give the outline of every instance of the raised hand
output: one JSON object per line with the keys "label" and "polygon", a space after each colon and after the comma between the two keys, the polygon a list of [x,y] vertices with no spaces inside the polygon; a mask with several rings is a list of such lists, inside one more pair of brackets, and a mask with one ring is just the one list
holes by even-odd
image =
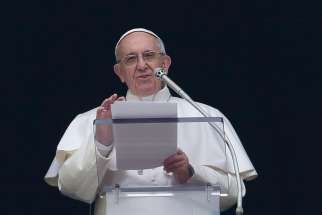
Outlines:
{"label": "raised hand", "polygon": [[[114,94],[108,98],[106,98],[98,108],[96,114],[96,119],[112,119],[111,106],[115,101],[122,101],[126,99],[123,96],[119,98],[117,94]],[[97,125],[96,127],[96,131],[95,136],[96,140],[102,144],[107,145],[111,144],[112,140],[112,126],[110,125]]]}

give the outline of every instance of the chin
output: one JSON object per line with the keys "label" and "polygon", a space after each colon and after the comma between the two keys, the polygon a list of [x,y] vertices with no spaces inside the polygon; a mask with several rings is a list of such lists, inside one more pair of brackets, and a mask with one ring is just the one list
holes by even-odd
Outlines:
{"label": "chin", "polygon": [[[150,80],[148,81],[138,82],[134,85],[136,94],[139,96],[148,96],[157,93],[161,88],[161,83],[159,83],[154,80]],[[132,92],[134,92],[133,90]]]}
{"label": "chin", "polygon": [[159,87],[153,86],[154,87],[148,86],[150,87],[146,86],[147,87],[143,86],[138,88],[137,89],[137,93],[141,96],[147,96],[157,93],[160,89]]}

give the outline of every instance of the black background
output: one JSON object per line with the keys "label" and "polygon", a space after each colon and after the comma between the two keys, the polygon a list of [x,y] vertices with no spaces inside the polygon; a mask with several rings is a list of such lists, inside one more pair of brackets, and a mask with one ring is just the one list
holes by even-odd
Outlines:
{"label": "black background", "polygon": [[[2,171],[2,214],[88,214],[88,205],[62,196],[57,190],[45,184],[43,178],[54,156],[56,146],[64,131],[75,115],[95,107],[106,97],[115,92],[124,95],[125,87],[121,85],[113,72],[114,56],[114,46],[121,34],[134,27],[144,27],[152,30],[164,40],[168,54],[172,57],[170,76],[194,99],[218,108],[231,120],[259,174],[258,179],[246,183],[248,193],[244,199],[245,214],[321,214],[321,169],[319,159],[321,104],[321,88],[322,80],[321,69],[322,8],[320,3],[289,1],[214,1],[142,1],[138,2],[82,1],[12,1],[3,5],[2,46],[1,90],[5,95],[2,99],[3,114],[2,155],[4,167]],[[222,214],[234,214],[232,209]]]}

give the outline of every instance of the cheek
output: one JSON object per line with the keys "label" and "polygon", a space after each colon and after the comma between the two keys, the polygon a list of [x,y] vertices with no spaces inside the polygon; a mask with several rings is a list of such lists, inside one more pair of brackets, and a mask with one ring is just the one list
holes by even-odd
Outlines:
{"label": "cheek", "polygon": [[134,74],[135,73],[129,73],[125,75],[125,81],[128,86],[130,86],[134,84],[135,83]]}

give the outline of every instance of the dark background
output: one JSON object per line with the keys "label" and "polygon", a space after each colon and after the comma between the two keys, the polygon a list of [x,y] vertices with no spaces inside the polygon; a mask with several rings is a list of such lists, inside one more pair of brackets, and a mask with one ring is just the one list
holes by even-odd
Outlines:
{"label": "dark background", "polygon": [[[321,174],[319,145],[322,144],[320,134],[322,76],[321,71],[322,8],[320,3],[289,1],[214,1],[179,2],[149,1],[132,2],[86,1],[12,1],[3,5],[2,46],[1,88],[4,95],[0,105],[4,107],[2,149],[5,166],[2,170],[2,214],[88,214],[88,205],[62,196],[57,190],[45,184],[43,178],[54,156],[56,146],[64,131],[76,114],[86,111],[98,105],[106,97],[115,92],[125,95],[125,89],[113,73],[114,55],[114,46],[121,34],[134,27],[145,27],[155,32],[164,40],[168,54],[172,57],[170,76],[194,99],[218,108],[231,120],[259,174],[258,179],[246,183],[248,193],[244,199],[245,214],[321,214]],[[232,209],[222,214],[234,214]]]}

